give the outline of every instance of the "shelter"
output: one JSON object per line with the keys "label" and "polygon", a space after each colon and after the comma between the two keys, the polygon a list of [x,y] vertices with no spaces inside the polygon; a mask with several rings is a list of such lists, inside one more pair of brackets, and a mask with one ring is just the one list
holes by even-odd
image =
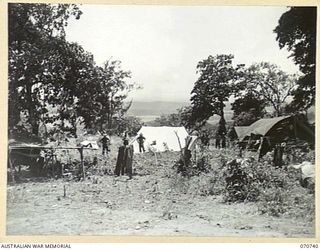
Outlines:
{"label": "shelter", "polygon": [[246,131],[247,131],[249,126],[235,126],[234,129],[238,140],[240,140],[244,139],[245,135],[246,135]]}
{"label": "shelter", "polygon": [[313,146],[315,142],[315,134],[308,124],[303,118],[303,116],[297,115],[292,116],[286,116],[271,118],[261,119],[252,124],[243,132],[242,137],[239,141],[242,148],[254,151],[259,151],[259,158],[275,147],[275,145],[284,142],[288,142],[292,140],[299,139],[307,142]]}
{"label": "shelter", "polygon": [[[169,150],[172,151],[179,151],[180,149],[179,142],[177,137],[178,135],[182,148],[185,147],[185,140],[188,135],[187,130],[183,127],[169,127],[165,126],[159,127],[151,127],[143,126],[138,132],[138,137],[141,132],[145,138],[144,146],[147,151],[161,152]],[[139,146],[136,140],[137,136],[132,143],[134,147],[134,153],[139,153]]]}
{"label": "shelter", "polygon": [[281,116],[283,117],[268,118],[259,120],[249,126],[242,135],[242,140],[249,137],[256,136],[270,137],[274,143],[281,142],[285,139],[288,138],[296,139],[297,138],[307,141],[310,143],[314,144],[315,138],[315,134],[313,130],[297,116]]}
{"label": "shelter", "polygon": [[85,148],[95,149],[95,150],[99,149],[99,147],[96,141],[93,141],[85,140],[83,141],[79,144]]}

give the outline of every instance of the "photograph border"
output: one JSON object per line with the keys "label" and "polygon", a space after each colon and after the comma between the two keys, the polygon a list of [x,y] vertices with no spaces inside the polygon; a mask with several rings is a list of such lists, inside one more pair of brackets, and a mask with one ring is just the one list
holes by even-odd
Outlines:
{"label": "photograph border", "polygon": [[149,0],[110,0],[76,1],[66,0],[58,1],[54,0],[46,1],[4,0],[0,2],[0,32],[1,36],[0,51],[1,58],[0,63],[0,75],[2,84],[0,90],[0,112],[1,122],[0,126],[2,137],[0,141],[0,162],[1,162],[0,175],[0,243],[4,242],[11,243],[26,243],[39,242],[44,243],[48,242],[59,243],[103,243],[126,242],[144,242],[153,243],[164,242],[168,243],[191,242],[200,243],[204,242],[209,243],[213,242],[216,243],[272,243],[315,243],[320,242],[320,227],[319,214],[320,210],[319,197],[320,186],[319,175],[320,170],[319,163],[319,134],[317,110],[319,106],[319,76],[320,66],[316,67],[316,137],[316,184],[315,201],[316,203],[315,238],[287,238],[253,237],[231,237],[173,236],[111,236],[76,236],[68,235],[64,236],[46,235],[24,235],[20,236],[6,235],[6,217],[7,173],[7,145],[8,96],[8,45],[7,16],[7,3],[65,3],[88,4],[130,5],[181,5],[196,6],[200,5],[207,6],[230,6],[234,5],[241,6],[313,6],[317,7],[317,54],[316,65],[320,65],[319,62],[319,28],[320,24],[319,19],[319,10],[320,2],[312,0],[303,1],[293,0],[276,1],[272,0],[268,1],[246,0],[217,0],[213,1],[207,0]]}

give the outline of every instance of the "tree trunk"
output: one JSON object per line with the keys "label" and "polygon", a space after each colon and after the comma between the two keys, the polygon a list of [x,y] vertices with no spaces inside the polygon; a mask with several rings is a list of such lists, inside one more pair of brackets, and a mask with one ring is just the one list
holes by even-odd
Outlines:
{"label": "tree trunk", "polygon": [[223,101],[220,101],[220,118],[221,116],[219,123],[219,127],[218,129],[220,136],[225,136],[226,132],[226,128],[225,124],[226,124],[224,116],[224,106]]}
{"label": "tree trunk", "polygon": [[224,118],[224,106],[223,101],[220,101],[220,114],[221,118],[225,119]]}
{"label": "tree trunk", "polygon": [[113,93],[110,97],[110,104],[109,115],[108,124],[108,128],[111,129],[112,127],[112,122],[113,110],[112,103],[113,97]]}
{"label": "tree trunk", "polygon": [[36,115],[36,110],[35,104],[32,98],[31,85],[26,84],[26,91],[27,97],[26,95],[27,104],[27,108],[29,117],[29,121],[32,128],[32,134],[37,135],[38,135],[39,129],[39,122]]}

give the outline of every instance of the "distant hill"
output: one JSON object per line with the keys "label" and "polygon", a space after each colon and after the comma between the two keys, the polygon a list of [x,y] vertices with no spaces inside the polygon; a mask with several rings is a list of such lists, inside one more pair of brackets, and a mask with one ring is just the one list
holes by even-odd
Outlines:
{"label": "distant hill", "polygon": [[[158,117],[163,114],[165,115],[175,113],[177,113],[177,109],[181,108],[182,107],[190,105],[190,103],[186,102],[170,102],[156,101],[154,102],[133,102],[129,110],[128,111],[128,115],[136,116],[143,120],[141,121],[148,122],[152,121],[157,117]],[[231,109],[231,104],[229,103],[225,103],[225,109],[224,107],[225,117],[226,121],[230,121],[232,120],[233,112]],[[211,124],[215,124],[219,121],[220,117],[216,115],[212,117],[207,121]]]}
{"label": "distant hill", "polygon": [[138,116],[159,116],[162,114],[167,114],[176,113],[178,108],[189,105],[189,103],[187,102],[168,102],[157,101],[153,102],[133,102],[128,112],[129,115]]}

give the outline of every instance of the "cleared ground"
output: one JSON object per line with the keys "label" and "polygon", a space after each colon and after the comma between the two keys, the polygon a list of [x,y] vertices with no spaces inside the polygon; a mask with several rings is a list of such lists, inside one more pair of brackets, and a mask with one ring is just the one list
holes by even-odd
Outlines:
{"label": "cleared ground", "polygon": [[[22,183],[8,185],[7,194],[7,235],[14,235],[173,235],[199,236],[290,237],[314,237],[314,222],[303,218],[295,218],[285,214],[279,217],[263,215],[258,211],[258,203],[251,202],[243,203],[224,203],[220,195],[203,196],[198,188],[202,178],[194,177],[188,181],[184,178],[176,174],[172,166],[179,155],[178,151],[157,154],[157,161],[152,153],[146,153],[142,155],[135,155],[135,162],[136,174],[131,181],[126,176],[118,177],[104,174],[92,176],[84,181],[46,180],[33,179]],[[116,145],[109,159],[99,156],[99,167],[104,169],[104,173],[112,171],[114,167],[116,155]],[[101,166],[102,162],[105,162],[105,166]],[[221,153],[217,149],[216,154]],[[99,155],[100,151],[95,154]]]}

